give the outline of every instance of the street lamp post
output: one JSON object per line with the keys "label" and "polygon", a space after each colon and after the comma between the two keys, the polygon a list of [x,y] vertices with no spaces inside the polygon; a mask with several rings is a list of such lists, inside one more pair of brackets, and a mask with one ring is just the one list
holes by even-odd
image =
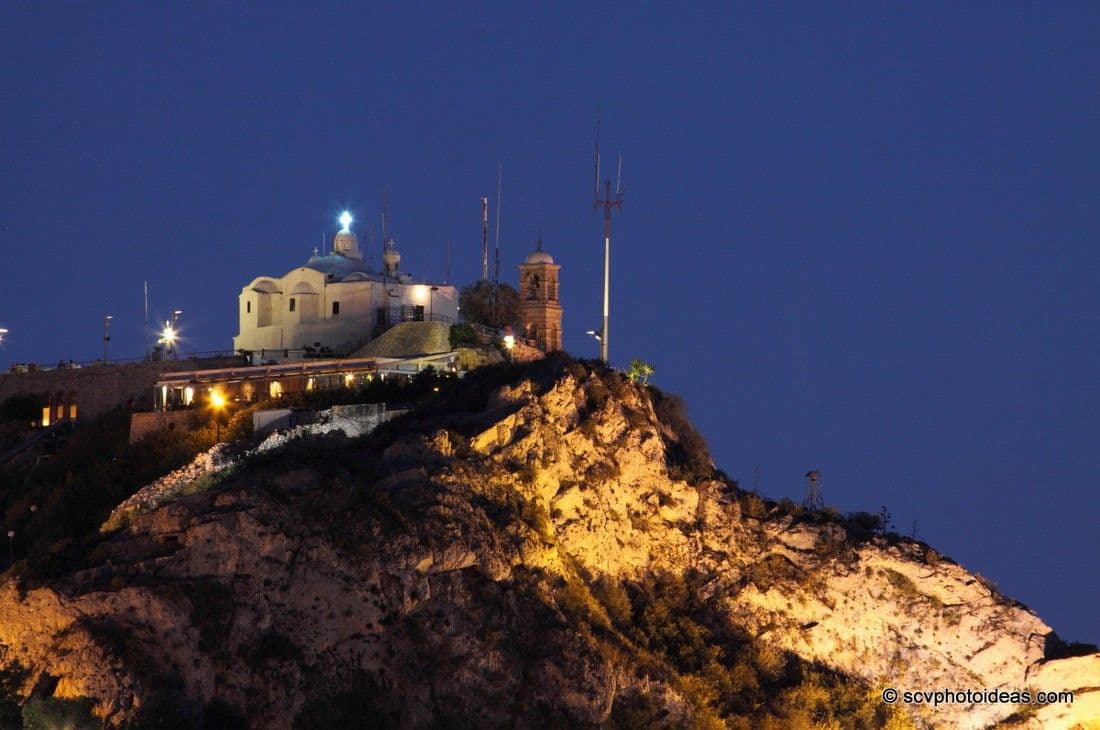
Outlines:
{"label": "street lamp post", "polygon": [[213,411],[216,428],[216,443],[220,443],[220,416],[221,410],[226,406],[226,400],[223,394],[219,391],[214,390],[210,396],[210,401]]}
{"label": "street lamp post", "polygon": [[[179,330],[178,326],[178,322],[179,318],[183,310],[175,309],[172,316],[172,328],[173,332],[178,334]],[[173,349],[173,354],[175,354],[174,347]]]}
{"label": "street lamp post", "polygon": [[164,345],[166,355],[174,353],[174,347],[177,337],[176,331],[170,322],[166,321],[163,329],[161,332],[161,336],[159,343]]}
{"label": "street lamp post", "polygon": [[104,316],[104,332],[103,336],[104,350],[104,356],[103,358],[105,362],[109,362],[108,351],[108,345],[110,341],[109,329],[111,320],[113,319],[113,315],[108,314]]}

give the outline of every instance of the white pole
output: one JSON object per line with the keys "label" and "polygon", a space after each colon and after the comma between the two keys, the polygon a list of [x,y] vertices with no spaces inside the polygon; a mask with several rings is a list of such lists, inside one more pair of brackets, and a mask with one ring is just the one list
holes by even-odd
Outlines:
{"label": "white pole", "polygon": [[144,339],[146,360],[148,360],[150,356],[149,339],[149,328],[148,305],[148,285],[146,280],[144,286]]}
{"label": "white pole", "polygon": [[605,235],[605,242],[604,273],[603,297],[603,319],[601,345],[601,358],[606,364],[609,359],[609,291],[610,269],[610,235]]}

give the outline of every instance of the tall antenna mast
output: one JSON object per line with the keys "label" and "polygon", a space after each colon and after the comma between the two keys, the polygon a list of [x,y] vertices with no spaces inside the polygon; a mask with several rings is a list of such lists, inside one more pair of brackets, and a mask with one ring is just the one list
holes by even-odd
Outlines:
{"label": "tall antenna mast", "polygon": [[373,255],[374,241],[374,230],[373,223],[367,224],[367,244],[365,260],[369,263],[372,259]]}
{"label": "tall antenna mast", "polygon": [[383,243],[385,244],[389,237],[388,228],[388,223],[389,213],[388,209],[389,205],[389,190],[387,187],[384,191],[384,197],[382,214],[381,218],[382,224],[382,231]]}
{"label": "tall antenna mast", "polygon": [[502,204],[502,163],[498,163],[498,178],[497,201],[496,223],[495,246],[495,258],[494,281],[495,285],[499,283],[500,263],[500,244],[501,226]]}
{"label": "tall antenna mast", "polygon": [[612,212],[622,210],[623,200],[623,191],[621,183],[622,160],[620,155],[618,167],[618,176],[613,197],[609,177],[604,183],[601,191],[600,174],[600,152],[599,147],[600,121],[598,117],[596,127],[595,144],[594,211],[598,212],[602,207],[604,219],[604,267],[602,325],[599,335],[601,358],[607,364],[609,356],[609,308],[611,228]]}
{"label": "tall antenna mast", "polygon": [[147,280],[143,282],[144,284],[144,330],[145,352],[146,359],[148,360],[150,355],[149,348],[149,330],[148,307],[148,285]]}
{"label": "tall antenna mast", "polygon": [[481,236],[482,240],[481,259],[481,281],[488,281],[488,198],[484,196],[480,198],[481,204]]}

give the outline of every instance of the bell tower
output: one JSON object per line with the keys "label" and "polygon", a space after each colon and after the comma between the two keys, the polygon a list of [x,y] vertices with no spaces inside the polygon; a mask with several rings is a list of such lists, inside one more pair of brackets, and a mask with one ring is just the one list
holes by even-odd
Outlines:
{"label": "bell tower", "polygon": [[562,349],[561,326],[563,312],[559,299],[559,282],[558,273],[560,268],[549,254],[542,250],[542,242],[540,237],[536,250],[529,254],[519,266],[519,311],[522,327],[521,336],[532,342],[545,353]]}

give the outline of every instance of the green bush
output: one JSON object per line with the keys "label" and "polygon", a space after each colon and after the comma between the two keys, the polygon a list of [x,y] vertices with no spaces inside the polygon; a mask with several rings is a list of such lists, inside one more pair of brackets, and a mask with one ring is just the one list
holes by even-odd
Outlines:
{"label": "green bush", "polygon": [[458,323],[450,326],[449,339],[450,345],[452,349],[472,344],[475,342],[475,332],[472,326],[466,323]]}
{"label": "green bush", "polygon": [[98,730],[100,723],[91,714],[93,702],[88,699],[60,699],[52,697],[33,697],[22,707],[23,730]]}
{"label": "green bush", "polygon": [[0,728],[16,728],[21,726],[21,718],[19,690],[29,676],[29,671],[16,660],[0,669]]}

